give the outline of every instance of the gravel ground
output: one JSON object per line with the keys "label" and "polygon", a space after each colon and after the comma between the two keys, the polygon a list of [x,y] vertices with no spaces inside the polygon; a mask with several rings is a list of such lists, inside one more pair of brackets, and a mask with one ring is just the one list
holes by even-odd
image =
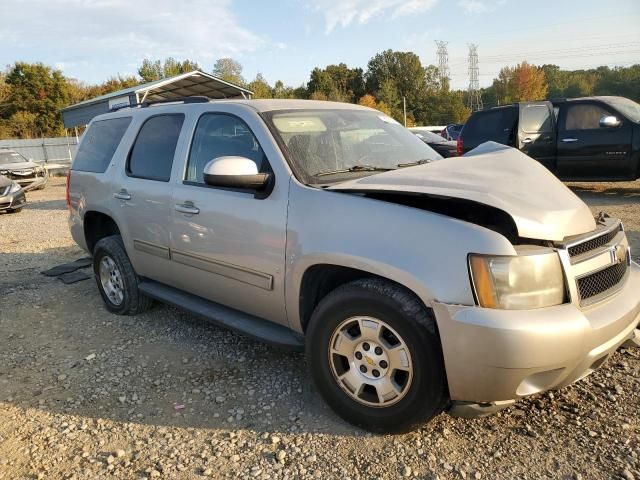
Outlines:
{"label": "gravel ground", "polygon": [[[0,215],[0,479],[41,478],[256,478],[260,479],[327,478],[534,479],[544,478],[640,480],[640,397],[638,389],[640,350],[620,350],[605,367],[579,383],[561,391],[534,396],[494,416],[477,420],[455,419],[443,414],[417,432],[399,436],[373,436],[340,421],[321,401],[309,381],[303,356],[269,347],[211,325],[169,307],[157,304],[151,311],[136,317],[117,317],[106,312],[92,280],[66,286],[59,281],[39,275],[40,270],[83,256],[71,239],[67,229],[63,179],[54,179],[46,190],[27,194],[31,205],[19,214]],[[576,184],[571,187],[597,212],[603,210],[624,220],[636,257],[640,249],[640,185],[636,183]]]}

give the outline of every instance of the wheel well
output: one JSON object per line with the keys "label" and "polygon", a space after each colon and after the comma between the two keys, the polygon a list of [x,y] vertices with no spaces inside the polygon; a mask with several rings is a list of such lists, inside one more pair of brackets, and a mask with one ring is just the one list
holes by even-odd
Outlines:
{"label": "wheel well", "polygon": [[372,273],[348,267],[329,264],[319,264],[308,268],[305,272],[301,283],[299,299],[299,306],[300,320],[303,331],[305,333],[312,314],[316,307],[324,297],[332,291],[344,284],[363,278],[379,278],[394,284],[401,285],[396,282]]}
{"label": "wheel well", "polygon": [[100,212],[90,211],[85,213],[84,218],[84,231],[86,244],[90,252],[93,252],[96,243],[102,238],[113,235],[120,235],[120,231],[114,220],[109,216]]}

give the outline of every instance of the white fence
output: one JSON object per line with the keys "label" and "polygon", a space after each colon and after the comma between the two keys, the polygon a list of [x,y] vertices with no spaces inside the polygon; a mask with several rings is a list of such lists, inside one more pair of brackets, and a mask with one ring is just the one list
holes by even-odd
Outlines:
{"label": "white fence", "polygon": [[16,151],[25,157],[39,163],[69,165],[76,151],[78,140],[74,137],[59,137],[57,138],[25,139],[26,140],[0,140],[0,148],[8,148]]}

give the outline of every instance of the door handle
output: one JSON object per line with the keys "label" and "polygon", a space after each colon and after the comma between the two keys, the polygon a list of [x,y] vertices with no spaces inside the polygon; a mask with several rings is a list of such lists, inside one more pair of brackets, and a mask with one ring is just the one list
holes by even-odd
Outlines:
{"label": "door handle", "polygon": [[522,140],[523,145],[524,144],[528,144],[533,142],[534,141],[530,138],[526,138]]}
{"label": "door handle", "polygon": [[176,204],[174,209],[178,212],[186,214],[197,214],[200,212],[199,208],[195,207],[192,202],[186,202],[183,204]]}
{"label": "door handle", "polygon": [[578,141],[578,139],[576,138],[564,138],[563,137],[562,142],[567,143],[573,143]]}
{"label": "door handle", "polygon": [[116,199],[125,200],[129,200],[131,199],[131,195],[125,189],[121,189],[120,191],[113,194],[113,195]]}

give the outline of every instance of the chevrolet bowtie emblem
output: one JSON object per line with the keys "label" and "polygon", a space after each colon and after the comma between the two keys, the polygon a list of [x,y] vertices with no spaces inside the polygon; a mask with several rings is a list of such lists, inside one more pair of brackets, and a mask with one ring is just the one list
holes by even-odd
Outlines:
{"label": "chevrolet bowtie emblem", "polygon": [[375,362],[368,356],[364,355],[366,356],[364,357],[367,363],[372,366],[375,366]]}

